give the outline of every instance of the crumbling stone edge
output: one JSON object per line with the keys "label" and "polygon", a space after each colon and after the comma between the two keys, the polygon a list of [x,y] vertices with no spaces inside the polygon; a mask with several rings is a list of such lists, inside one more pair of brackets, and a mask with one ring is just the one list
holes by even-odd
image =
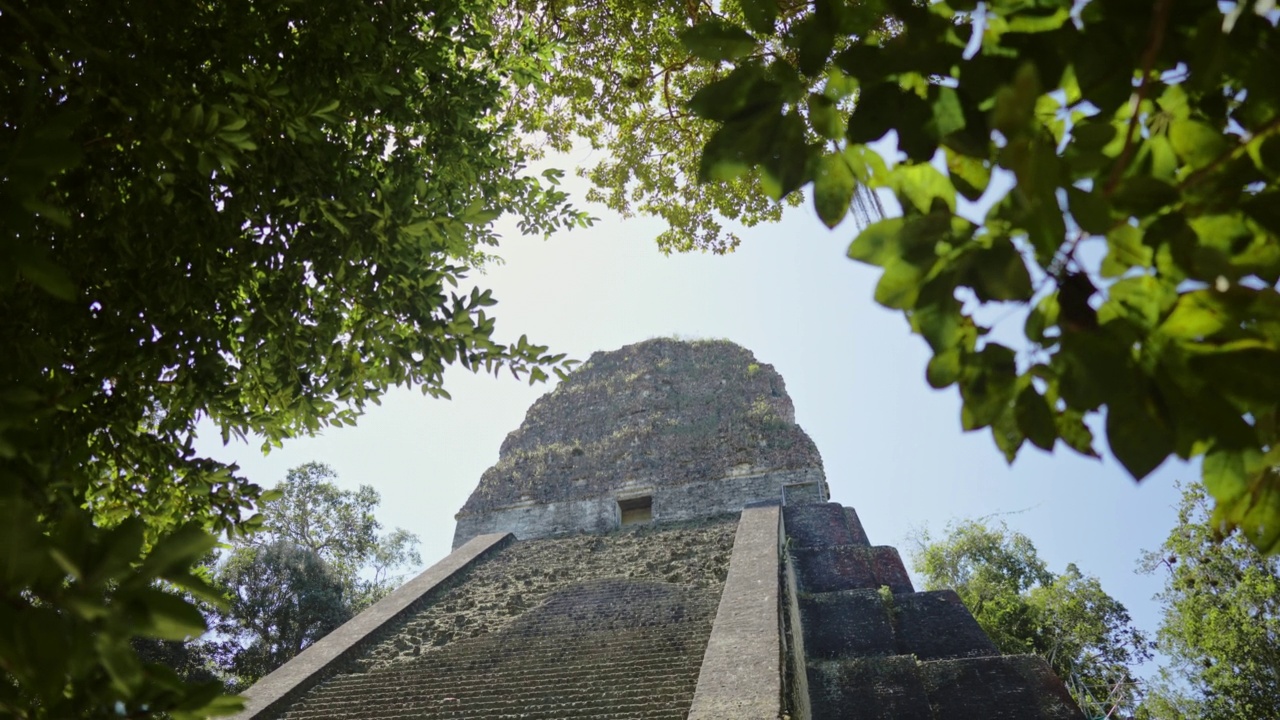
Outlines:
{"label": "crumbling stone edge", "polygon": [[383,628],[412,610],[427,595],[514,541],[512,533],[494,533],[475,537],[423,572],[353,618],[256,683],[244,693],[245,708],[231,720],[266,720],[273,717],[300,696],[327,678],[339,667],[363,650],[367,642]]}
{"label": "crumbling stone edge", "polygon": [[779,624],[779,535],[781,508],[776,504],[745,507],[740,518],[725,583],[703,660],[688,720],[775,720],[780,717],[782,706],[781,630]]}

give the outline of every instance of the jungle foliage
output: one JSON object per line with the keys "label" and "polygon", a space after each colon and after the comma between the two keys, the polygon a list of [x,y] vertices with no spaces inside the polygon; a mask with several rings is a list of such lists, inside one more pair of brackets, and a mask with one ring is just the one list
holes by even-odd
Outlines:
{"label": "jungle foliage", "polygon": [[1097,578],[1084,574],[1072,563],[1060,574],[1050,572],[1029,538],[1002,525],[993,528],[982,522],[970,520],[950,525],[942,538],[932,538],[926,531],[916,535],[911,555],[914,570],[922,576],[926,590],[954,589],[974,617],[1003,654],[1038,654],[1045,658],[1089,717],[1132,717],[1142,698],[1135,668],[1151,658],[1152,642],[1134,625],[1125,606],[1105,592]]}
{"label": "jungle foliage", "polygon": [[417,536],[401,528],[382,534],[375,513],[381,501],[378,492],[366,484],[355,490],[343,490],[336,484],[337,475],[329,466],[312,462],[289,470],[285,480],[272,491],[276,498],[262,504],[262,531],[237,539],[216,563],[213,582],[226,599],[225,611],[209,607],[205,617],[215,634],[201,643],[193,643],[193,651],[211,658],[210,665],[230,687],[243,689],[287,661],[399,585],[403,578],[397,571],[421,565]]}
{"label": "jungle foliage", "polygon": [[446,364],[542,378],[563,359],[532,343],[495,341],[490,293],[455,289],[495,241],[492,221],[512,213],[525,231],[543,233],[587,222],[555,187],[555,172],[539,179],[522,172],[527,156],[498,112],[514,91],[541,78],[546,63],[538,53],[495,54],[494,5],[484,0],[166,3],[1,0],[0,10],[0,532],[0,714],[22,718],[202,716],[235,708],[218,683],[189,687],[164,664],[139,660],[136,638],[178,642],[206,631],[199,611],[173,591],[217,605],[221,594],[192,569],[214,546],[212,531],[236,535],[261,527],[262,490],[231,467],[197,455],[192,444],[197,419],[209,417],[227,438],[258,435],[270,443],[350,422],[391,385],[415,385],[438,396]]}
{"label": "jungle foliage", "polygon": [[1196,485],[1185,488],[1178,514],[1178,522],[1160,549],[1144,557],[1143,570],[1165,574],[1165,588],[1158,597],[1164,609],[1158,636],[1159,651],[1171,660],[1162,671],[1162,682],[1147,696],[1145,717],[1163,720],[1240,720],[1280,716],[1280,557],[1264,555],[1239,537],[1220,539],[1210,521],[1211,510],[1204,490]]}
{"label": "jungle foliage", "polygon": [[[731,182],[757,171],[763,191],[779,200],[809,186],[815,210],[830,227],[841,223],[859,186],[887,192],[903,212],[858,229],[848,256],[883,268],[874,299],[901,312],[932,349],[926,380],[935,387],[959,386],[965,430],[988,428],[1010,462],[1027,443],[1049,451],[1059,443],[1086,456],[1099,455],[1087,418],[1105,415],[1106,445],[1135,479],[1143,478],[1169,457],[1203,458],[1203,483],[1216,502],[1213,522],[1223,533],[1238,528],[1261,550],[1280,552],[1280,453],[1276,417],[1280,390],[1280,80],[1280,39],[1274,2],[1200,0],[947,0],[943,2],[817,0],[799,7],[768,0],[740,0],[740,17],[705,15],[681,36],[689,53],[720,68],[689,100],[689,110],[716,126],[702,150],[699,179],[711,183]],[[1021,340],[1000,342],[992,332],[1000,318],[1025,316]],[[888,162],[868,146],[890,136],[899,155]]]}

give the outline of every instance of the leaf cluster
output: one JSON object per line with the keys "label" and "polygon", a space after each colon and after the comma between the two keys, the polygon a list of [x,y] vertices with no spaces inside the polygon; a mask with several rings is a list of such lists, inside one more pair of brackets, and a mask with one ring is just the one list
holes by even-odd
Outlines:
{"label": "leaf cluster", "polygon": [[1266,556],[1236,536],[1219,541],[1205,491],[1198,486],[1185,487],[1176,524],[1159,550],[1146,554],[1142,566],[1147,573],[1162,572],[1166,583],[1159,597],[1164,613],[1158,637],[1160,651],[1172,660],[1163,684],[1148,700],[1150,718],[1201,718],[1208,720],[1280,716],[1280,563],[1275,556]]}
{"label": "leaf cluster", "polygon": [[1040,654],[1066,683],[1074,699],[1094,717],[1130,715],[1142,698],[1133,676],[1135,667],[1151,658],[1152,643],[1133,624],[1126,607],[1104,591],[1096,577],[1085,575],[1072,563],[1060,575],[1049,571],[1030,539],[1003,526],[990,527],[980,521],[969,520],[949,526],[945,536],[935,540],[924,531],[916,536],[912,559],[914,570],[923,576],[925,589],[954,589],[970,612],[1003,654]]}
{"label": "leaf cluster", "polygon": [[226,439],[259,435],[268,444],[350,422],[391,385],[416,385],[439,397],[446,365],[539,378],[565,367],[564,358],[528,340],[497,342],[489,291],[456,289],[496,241],[493,219],[510,212],[526,232],[546,232],[587,222],[549,178],[524,174],[526,156],[498,109],[520,81],[518,64],[492,51],[494,5],[483,0],[287,3],[242,0],[210,4],[30,2],[0,2],[0,375],[0,505],[6,518],[0,564],[3,623],[0,657],[0,710],[16,717],[54,717],[226,711],[216,692],[175,687],[160,668],[138,662],[131,636],[201,634],[197,613],[155,582],[192,589],[170,576],[199,554],[188,548],[193,527],[235,534],[253,528],[262,490],[230,466],[200,457],[192,448],[197,419],[210,418]]}
{"label": "leaf cluster", "polygon": [[[715,183],[757,170],[768,193],[781,198],[811,184],[816,213],[831,227],[842,221],[860,184],[894,195],[903,212],[860,229],[849,248],[849,257],[884,269],[874,293],[878,303],[901,311],[933,351],[926,378],[935,388],[959,387],[965,430],[988,429],[1010,463],[1027,443],[1048,451],[1060,444],[1085,455],[1098,456],[1091,417],[1103,418],[1109,451],[1138,480],[1170,457],[1203,458],[1203,475],[1222,528],[1239,528],[1259,549],[1280,552],[1280,453],[1275,417],[1280,398],[1280,214],[1280,91],[1276,15],[1261,2],[1223,6],[1210,0],[1076,3],[1065,0],[912,3],[817,0],[797,22],[776,24],[773,0],[750,0],[741,25],[717,19],[695,25],[681,36],[690,52],[720,65],[726,75],[700,88],[688,107],[717,126],[701,153],[700,179]],[[1024,315],[1023,339],[1011,345],[993,340],[994,318]],[[867,146],[892,134],[901,157],[888,163]],[[794,57],[766,52],[777,45],[797,49]],[[848,118],[836,111],[848,100],[855,106]]]}

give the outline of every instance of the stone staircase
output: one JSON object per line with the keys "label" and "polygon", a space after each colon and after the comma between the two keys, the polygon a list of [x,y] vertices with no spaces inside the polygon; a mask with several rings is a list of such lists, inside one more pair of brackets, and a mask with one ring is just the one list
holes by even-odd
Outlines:
{"label": "stone staircase", "polygon": [[567,720],[576,718],[682,720],[689,709],[718,600],[718,590],[625,579],[584,582],[553,594],[545,603],[524,613],[516,622],[498,632],[456,641],[415,658],[365,672],[336,676],[311,692],[284,716],[290,720],[469,719]]}
{"label": "stone staircase", "polygon": [[854,510],[832,503],[787,506],[783,512],[788,561],[794,574],[805,661],[804,671],[812,720],[1080,720],[1084,717],[1050,667],[1039,656],[1002,656],[952,591],[915,592],[896,548],[871,546]]}

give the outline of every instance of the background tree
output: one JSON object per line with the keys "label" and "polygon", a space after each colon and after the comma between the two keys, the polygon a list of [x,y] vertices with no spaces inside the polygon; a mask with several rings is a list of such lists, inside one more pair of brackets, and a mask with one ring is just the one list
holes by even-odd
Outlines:
{"label": "background tree", "polygon": [[260,532],[235,540],[230,551],[217,566],[214,583],[226,593],[229,602],[225,612],[212,613],[216,639],[204,644],[234,688],[242,689],[278,667],[397,586],[403,578],[394,571],[421,565],[417,536],[401,528],[380,536],[376,513],[381,499],[374,489],[366,484],[353,491],[338,488],[336,473],[326,465],[312,462],[291,469],[262,506],[263,520]]}
{"label": "background tree", "polygon": [[273,490],[277,498],[264,503],[262,530],[239,542],[242,547],[251,545],[258,547],[287,543],[309,550],[324,562],[343,585],[345,594],[355,611],[359,611],[399,585],[404,578],[395,571],[420,566],[422,562],[418,549],[420,539],[401,527],[380,536],[381,523],[375,518],[381,495],[369,485],[362,485],[356,490],[343,490],[334,482],[338,476],[328,465],[312,462],[289,470],[284,481]]}
{"label": "background tree", "polygon": [[285,540],[276,540],[263,544],[236,548],[219,568],[218,581],[230,595],[227,611],[218,615],[212,627],[219,639],[207,644],[233,687],[241,691],[353,617],[353,604],[350,590],[335,570],[314,551]]}
{"label": "background tree", "polygon": [[922,576],[926,590],[952,588],[1003,654],[1041,654],[1067,684],[1075,700],[1093,717],[1125,717],[1135,712],[1140,696],[1132,670],[1150,658],[1151,643],[1133,624],[1125,607],[1105,592],[1096,577],[1084,575],[1073,563],[1061,574],[1050,573],[1029,538],[1002,525],[993,529],[980,521],[967,521],[950,526],[943,538],[934,540],[925,530],[913,538],[912,566]]}
{"label": "background tree", "polygon": [[262,436],[267,444],[350,421],[391,385],[412,384],[438,396],[446,364],[542,377],[562,359],[527,341],[496,342],[489,292],[454,290],[495,241],[492,220],[511,212],[530,233],[586,222],[547,178],[524,176],[525,154],[497,113],[517,87],[537,81],[545,65],[534,37],[521,55],[492,52],[494,5],[486,0],[292,3],[235,2],[165,6],[139,0],[108,4],[0,1],[0,411],[0,549],[0,698],[0,714],[31,718],[116,716],[147,712],[196,717],[229,709],[215,686],[187,687],[162,664],[140,662],[131,642],[140,636],[179,641],[205,632],[199,612],[156,582],[217,602],[217,592],[189,570],[214,544],[210,532],[252,529],[260,487],[191,449],[196,419],[208,416],[227,437]]}
{"label": "background tree", "polygon": [[1149,717],[1164,720],[1239,720],[1280,716],[1280,559],[1264,555],[1238,537],[1221,538],[1219,529],[1210,521],[1211,513],[1205,491],[1196,485],[1185,488],[1176,524],[1159,550],[1148,554],[1142,562],[1145,572],[1166,572],[1165,590],[1158,596],[1165,610],[1158,636],[1159,650],[1172,661],[1163,673],[1165,681],[1147,702]]}
{"label": "background tree", "polygon": [[[741,0],[742,21],[705,16],[681,35],[688,51],[720,68],[689,100],[688,109],[716,127],[701,151],[700,180],[723,183],[758,171],[762,189],[781,200],[811,183],[814,208],[830,227],[842,221],[860,184],[892,194],[903,213],[859,229],[848,256],[884,268],[874,296],[881,305],[901,311],[934,352],[926,377],[935,388],[959,385],[965,430],[988,428],[1010,462],[1027,441],[1048,451],[1059,442],[1084,455],[1098,455],[1087,416],[1103,418],[1110,452],[1139,480],[1171,456],[1201,458],[1205,487],[1216,502],[1214,521],[1242,531],[1261,550],[1280,552],[1280,475],[1268,469],[1280,463],[1276,412],[1280,397],[1280,189],[1280,83],[1271,68],[1280,67],[1276,4],[1249,0],[998,1],[816,0],[797,14],[774,0]],[[993,320],[1024,316],[1023,339],[1006,345],[1012,332],[995,332]],[[892,132],[901,156],[887,161],[867,146]],[[963,202],[982,199],[981,210],[962,211]]]}

